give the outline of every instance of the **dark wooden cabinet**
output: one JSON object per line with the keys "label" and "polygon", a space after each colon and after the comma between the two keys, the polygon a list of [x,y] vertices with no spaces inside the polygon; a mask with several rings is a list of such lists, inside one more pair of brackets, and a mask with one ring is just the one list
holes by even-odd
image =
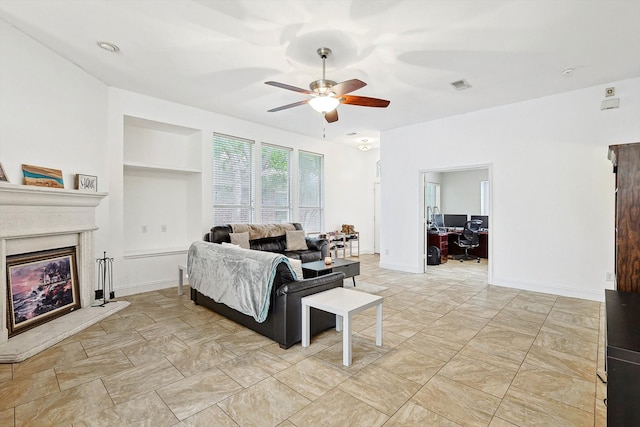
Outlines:
{"label": "dark wooden cabinet", "polygon": [[640,426],[640,407],[638,403],[640,398],[640,293],[622,292],[611,290],[605,290],[606,316],[606,360],[607,382],[607,426]]}
{"label": "dark wooden cabinet", "polygon": [[608,158],[613,162],[613,170],[616,176],[615,215],[615,261],[616,289],[625,292],[640,292],[640,143],[610,145]]}

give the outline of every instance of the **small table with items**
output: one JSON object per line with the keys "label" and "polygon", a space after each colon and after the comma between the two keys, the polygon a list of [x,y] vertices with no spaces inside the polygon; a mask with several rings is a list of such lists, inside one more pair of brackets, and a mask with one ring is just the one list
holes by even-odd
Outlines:
{"label": "small table with items", "polygon": [[350,366],[352,361],[351,330],[351,316],[372,307],[376,306],[376,346],[382,346],[382,317],[383,297],[363,292],[341,288],[334,288],[329,290],[301,298],[302,310],[302,346],[307,348],[310,344],[309,321],[310,309],[311,307],[331,313],[336,314],[336,331],[343,331],[343,365]]}
{"label": "small table with items", "polygon": [[303,278],[309,278],[316,277],[332,273],[333,272],[343,272],[345,275],[345,279],[351,277],[355,287],[356,285],[355,278],[360,272],[360,265],[359,261],[355,261],[343,259],[332,259],[332,263],[328,265],[323,261],[316,261],[302,264]]}

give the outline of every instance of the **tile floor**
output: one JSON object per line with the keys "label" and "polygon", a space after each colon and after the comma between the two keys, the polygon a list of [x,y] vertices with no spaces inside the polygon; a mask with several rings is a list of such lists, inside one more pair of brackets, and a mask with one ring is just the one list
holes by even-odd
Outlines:
{"label": "tile floor", "polygon": [[376,255],[361,256],[361,281],[384,286],[384,347],[375,347],[375,307],[354,318],[353,366],[342,366],[341,334],[329,330],[314,338],[307,349],[297,345],[286,351],[259,335],[190,302],[187,295],[178,298],[176,288],[124,297],[132,306],[22,363],[0,365],[0,426],[297,426],[593,426],[606,426],[605,387],[595,375],[603,370],[603,303],[486,285],[486,264],[451,262],[432,268],[428,274],[408,274],[379,269]]}

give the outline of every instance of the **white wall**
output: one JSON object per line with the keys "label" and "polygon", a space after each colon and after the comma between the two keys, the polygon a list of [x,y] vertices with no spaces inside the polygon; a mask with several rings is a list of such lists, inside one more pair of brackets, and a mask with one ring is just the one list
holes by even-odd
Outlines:
{"label": "white wall", "polygon": [[[490,165],[492,201],[490,242],[491,250],[490,277],[493,284],[601,300],[604,288],[613,288],[613,283],[605,281],[606,273],[614,270],[613,224],[614,216],[614,175],[607,157],[608,145],[640,141],[640,78],[602,84],[603,85],[383,132],[381,154],[384,170],[382,178],[382,211],[381,266],[411,272],[421,272],[420,219],[420,171],[464,168],[475,165]],[[604,88],[615,85],[621,104],[621,109],[600,111],[600,102],[604,96]]]}
{"label": "white wall", "polygon": [[126,115],[183,126],[202,131],[202,208],[200,229],[203,233],[212,226],[211,192],[211,136],[214,131],[324,154],[325,158],[325,224],[327,229],[334,229],[347,222],[362,230],[361,241],[363,252],[373,252],[373,233],[363,232],[373,228],[373,215],[365,206],[373,205],[372,189],[375,172],[375,158],[352,147],[306,137],[272,128],[106,86],[79,68],[0,20],[0,159],[11,183],[22,184],[21,164],[25,163],[61,169],[64,174],[65,188],[73,188],[73,175],[80,173],[98,176],[99,191],[109,192],[97,211],[96,253],[106,252],[115,258],[114,270],[116,295],[177,284],[177,256],[157,260],[141,258],[133,269],[125,266],[123,256],[123,120]]}
{"label": "white wall", "polygon": [[488,169],[476,169],[478,170],[456,171],[441,173],[441,212],[445,214],[456,214],[479,215],[481,210],[480,203],[481,199],[480,182],[488,180]]}

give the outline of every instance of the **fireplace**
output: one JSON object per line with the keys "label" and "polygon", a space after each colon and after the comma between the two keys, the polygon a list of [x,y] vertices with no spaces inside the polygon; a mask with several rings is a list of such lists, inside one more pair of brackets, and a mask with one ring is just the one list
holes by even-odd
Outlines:
{"label": "fireplace", "polygon": [[[95,209],[107,193],[88,192],[0,183],[0,270],[2,274],[0,281],[0,363],[11,363],[23,360],[127,306],[127,302],[115,302],[107,304],[103,307],[94,307],[95,268],[94,241],[93,233],[97,228],[95,224]],[[61,248],[74,248],[77,265],[77,274],[80,308],[69,313],[9,338],[7,320],[7,257],[41,251],[57,250]]]}

